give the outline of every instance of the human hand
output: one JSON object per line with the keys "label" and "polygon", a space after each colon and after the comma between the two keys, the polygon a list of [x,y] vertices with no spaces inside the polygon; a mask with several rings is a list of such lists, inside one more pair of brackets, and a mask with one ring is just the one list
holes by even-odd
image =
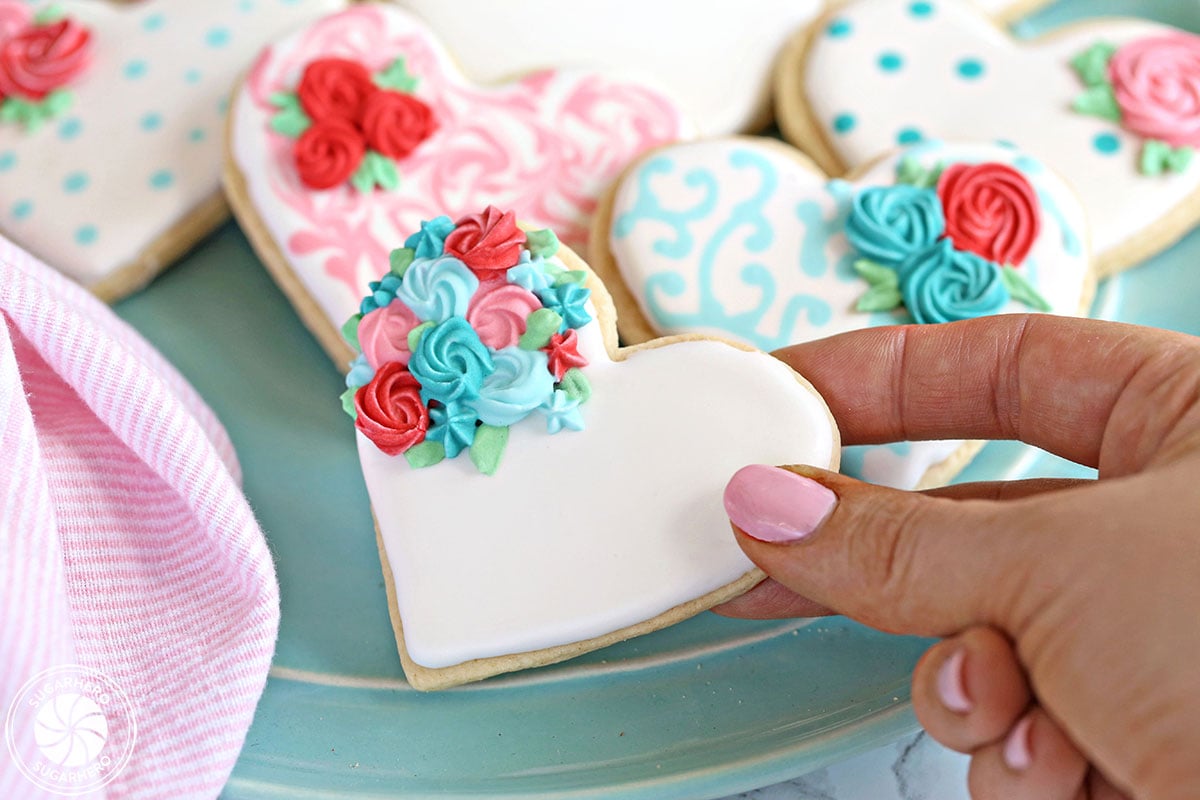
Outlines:
{"label": "human hand", "polygon": [[749,467],[736,474],[726,490],[726,506],[742,549],[771,577],[749,593],[717,609],[723,615],[757,618],[807,616],[834,611],[888,632],[946,637],[924,655],[913,675],[916,716],[935,739],[972,757],[968,781],[975,800],[1117,800],[1167,800],[1200,798],[1200,338],[1104,322],[1037,316],[1000,316],[947,325],[865,330],[785,349],[776,354],[808,378],[827,399],[848,445],[945,438],[1018,439],[1098,469],[1100,481],[1041,480],[961,485],[920,493],[893,491],[813,468]]}

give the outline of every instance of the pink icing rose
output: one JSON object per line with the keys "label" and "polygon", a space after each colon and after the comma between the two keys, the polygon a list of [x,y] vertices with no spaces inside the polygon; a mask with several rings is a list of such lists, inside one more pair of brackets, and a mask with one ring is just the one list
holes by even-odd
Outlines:
{"label": "pink icing rose", "polygon": [[1123,124],[1130,131],[1144,138],[1164,141],[1172,147],[1200,146],[1200,36],[1182,32],[1173,32],[1132,42],[1119,49],[1110,61],[1109,70],[1115,96],[1123,115]]}
{"label": "pink icing rose", "polygon": [[526,329],[526,320],[531,313],[543,307],[538,298],[520,286],[504,283],[488,283],[481,286],[472,299],[468,308],[466,319],[477,333],[484,344],[494,349],[515,346]]}
{"label": "pink icing rose", "polygon": [[400,300],[394,300],[386,306],[372,311],[364,316],[360,322],[357,333],[361,350],[371,367],[377,370],[384,364],[394,362],[407,366],[411,355],[408,345],[408,335],[420,322],[414,312]]}

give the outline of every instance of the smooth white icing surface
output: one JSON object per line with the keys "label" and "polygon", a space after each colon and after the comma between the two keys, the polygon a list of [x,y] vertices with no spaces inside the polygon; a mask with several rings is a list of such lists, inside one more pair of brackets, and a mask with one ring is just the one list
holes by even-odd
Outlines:
{"label": "smooth white icing surface", "polygon": [[[895,147],[902,130],[911,129],[927,137],[972,141],[1007,141],[1040,159],[1067,179],[1081,197],[1092,224],[1096,251],[1101,255],[1148,228],[1187,199],[1200,185],[1200,158],[1182,174],[1146,178],[1137,171],[1142,139],[1123,130],[1117,123],[1073,112],[1070,104],[1085,88],[1068,62],[1100,40],[1119,45],[1169,29],[1165,26],[1142,20],[1101,19],[1057,32],[1041,42],[1018,43],[965,1],[933,0],[934,12],[925,18],[912,15],[909,0],[854,0],[838,10],[834,18],[849,23],[849,33],[837,37],[822,32],[812,47],[805,71],[808,102],[840,160],[853,168]],[[959,76],[958,67],[965,58],[983,63],[983,75],[971,80]],[[1100,135],[1115,136],[1120,148],[1110,155],[1101,154],[1093,144]],[[879,68],[884,53],[899,54],[903,65],[892,73]],[[856,122],[848,133],[833,133],[833,120],[849,113]]]}
{"label": "smooth white icing surface", "polygon": [[[851,268],[857,257],[843,230],[853,193],[864,186],[895,185],[896,166],[908,154],[928,168],[944,163],[1005,162],[1023,171],[1039,194],[1042,228],[1021,271],[1060,315],[1078,314],[1089,273],[1087,224],[1079,201],[1061,179],[1010,148],[988,145],[923,145],[895,153],[876,164],[854,184],[828,180],[775,145],[734,138],[685,143],[656,151],[628,172],[615,194],[609,245],[618,268],[648,321],[662,334],[701,333],[732,338],[766,351],[864,327],[912,321],[906,313],[862,313],[853,307],[869,286]],[[880,448],[864,457],[859,477],[899,488],[914,488],[928,469],[952,455],[960,442],[930,442]],[[1013,301],[1006,312],[1028,312],[1029,308]]]}
{"label": "smooth white icing surface", "polygon": [[734,541],[721,499],[725,483],[737,469],[749,463],[829,465],[835,439],[824,404],[775,359],[712,342],[689,342],[637,353],[621,363],[608,360],[596,321],[579,330],[580,350],[591,362],[585,370],[595,392],[582,408],[587,430],[547,435],[544,418],[537,412],[513,427],[498,473],[481,476],[466,455],[417,471],[402,457],[387,457],[359,433],[358,446],[363,472],[395,582],[406,647],[414,662],[429,667],[444,667],[472,659],[528,651],[590,638],[643,621],[731,582],[753,568]]}
{"label": "smooth white icing surface", "polygon": [[55,6],[93,31],[92,65],[68,87],[76,98],[66,113],[31,134],[11,122],[0,125],[0,226],[9,237],[77,280],[89,285],[135,260],[144,249],[219,190],[225,99],[235,80],[265,43],[297,25],[345,6],[341,0],[259,0],[251,5],[239,0],[150,0],[122,5],[91,1],[35,4]]}

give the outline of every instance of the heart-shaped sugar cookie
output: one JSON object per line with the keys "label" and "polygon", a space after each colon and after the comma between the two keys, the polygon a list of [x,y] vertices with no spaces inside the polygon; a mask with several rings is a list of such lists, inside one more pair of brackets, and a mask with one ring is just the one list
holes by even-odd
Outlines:
{"label": "heart-shaped sugar cookie", "polygon": [[446,213],[453,219],[492,202],[511,208],[532,225],[554,229],[568,244],[583,245],[590,215],[604,186],[633,158],[650,147],[686,136],[690,131],[672,102],[660,93],[629,82],[584,72],[540,72],[501,86],[483,88],[466,81],[426,25],[402,9],[386,5],[364,5],[327,17],[264,50],[236,94],[228,133],[227,184],[234,209],[264,259],[312,331],[341,366],[352,356],[338,332],[341,322],[357,310],[360,292],[395,246],[425,221]]}
{"label": "heart-shaped sugar cookie", "polygon": [[861,165],[898,146],[929,138],[1012,143],[1063,175],[1082,200],[1094,231],[1098,274],[1105,275],[1133,264],[1174,242],[1200,218],[1200,160],[1190,156],[1200,139],[1200,108],[1190,87],[1199,79],[1200,37],[1143,20],[1104,19],[1080,24],[1031,42],[1017,42],[965,0],[853,0],[839,6],[789,46],[777,72],[776,93],[784,133],[833,175]]}
{"label": "heart-shaped sugar cookie", "polygon": [[360,460],[373,509],[401,656],[410,682],[418,689],[435,689],[566,658],[679,621],[748,589],[762,577],[735,544],[722,505],[723,484],[745,463],[805,463],[836,468],[838,435],[826,405],[807,383],[781,362],[767,355],[714,340],[682,337],[619,349],[609,296],[587,267],[547,231],[523,233],[508,214],[492,208],[454,224],[441,244],[419,257],[414,247],[396,251],[392,271],[372,284],[361,310],[345,328],[362,352],[348,376],[344,403],[356,423]]}
{"label": "heart-shaped sugar cookie", "polygon": [[[886,156],[850,180],[831,179],[789,146],[763,139],[725,138],[662,147],[633,164],[612,190],[596,220],[594,265],[616,300],[623,340],[635,343],[659,335],[696,333],[727,337],[765,351],[875,325],[946,320],[1036,310],[1072,315],[1086,311],[1095,286],[1088,259],[1088,230],[1081,205],[1064,182],[1033,159],[1003,146],[926,143]],[[962,467],[976,448],[959,442],[928,442],[847,454],[844,466],[867,480],[906,489],[943,483]]]}
{"label": "heart-shaped sugar cookie", "polygon": [[0,226],[6,235],[106,299],[113,300],[141,286],[228,215],[220,190],[221,138],[227,93],[238,75],[263,45],[291,28],[345,6],[341,0],[205,0],[199,3],[150,0],[131,5],[89,1],[31,4],[6,0],[0,3],[0,39],[5,40],[0,86]]}

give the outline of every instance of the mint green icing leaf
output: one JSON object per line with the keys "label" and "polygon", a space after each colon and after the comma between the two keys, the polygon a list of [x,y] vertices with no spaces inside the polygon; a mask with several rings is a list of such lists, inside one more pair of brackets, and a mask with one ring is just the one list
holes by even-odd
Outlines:
{"label": "mint green icing leaf", "polygon": [[395,90],[406,93],[412,93],[418,85],[418,79],[408,72],[404,57],[396,58],[384,71],[375,76],[374,81],[379,88]]}
{"label": "mint green icing leaf", "polygon": [[566,268],[555,262],[543,260],[540,264],[543,272],[549,276],[554,277],[566,271]]}
{"label": "mint green icing leaf", "polygon": [[403,453],[411,467],[418,469],[429,467],[435,465],[445,459],[446,454],[444,446],[440,441],[426,440],[413,446]]}
{"label": "mint green icing leaf", "polygon": [[903,158],[896,168],[896,179],[898,183],[910,185],[917,188],[926,189],[936,187],[944,168],[943,164],[938,164],[934,169],[928,169],[921,165],[917,158],[910,155]]}
{"label": "mint green icing leaf", "polygon": [[856,309],[861,312],[882,312],[894,310],[902,304],[902,296],[898,287],[891,287],[880,284],[872,287],[860,298],[856,305]]}
{"label": "mint green icing leaf", "polygon": [[1195,154],[1195,148],[1191,146],[1185,146],[1173,150],[1169,162],[1169,167],[1173,172],[1180,173],[1185,171],[1190,165]]}
{"label": "mint green icing leaf", "polygon": [[1118,49],[1115,45],[1104,42],[1098,42],[1083,52],[1074,57],[1070,62],[1073,69],[1079,76],[1084,85],[1090,87],[1098,87],[1109,83],[1109,63]]}
{"label": "mint green icing leaf", "polygon": [[371,158],[372,152],[368,150],[350,179],[351,185],[361,193],[366,194],[373,191],[375,184],[375,179],[374,166]]}
{"label": "mint green icing leaf", "polygon": [[1077,96],[1072,103],[1072,110],[1085,115],[1093,116],[1113,122],[1120,122],[1122,118],[1122,113],[1111,86],[1106,84],[1089,88],[1084,92]]}
{"label": "mint green icing leaf", "polygon": [[389,257],[391,273],[402,278],[415,257],[415,250],[412,248],[404,247],[392,250]]}
{"label": "mint green icing leaf", "polygon": [[340,396],[343,410],[349,415],[352,420],[357,420],[357,413],[354,402],[354,398],[358,387],[352,387],[346,389]]}
{"label": "mint green icing leaf", "polygon": [[581,270],[573,270],[561,272],[554,277],[553,286],[557,287],[569,284],[582,284],[586,281],[587,273]]}
{"label": "mint green icing leaf", "polygon": [[565,373],[558,387],[564,390],[569,398],[581,404],[586,403],[592,397],[592,388],[590,382],[582,370],[574,366]]}
{"label": "mint green icing leaf", "polygon": [[1165,142],[1158,140],[1147,140],[1143,147],[1139,163],[1139,170],[1141,174],[1152,177],[1161,175],[1166,172],[1184,172],[1190,165],[1195,153],[1194,148],[1188,146],[1177,148],[1173,148]]}
{"label": "mint green icing leaf", "polygon": [[559,239],[553,230],[547,229],[531,231],[526,233],[526,240],[527,248],[534,257],[550,258],[557,254],[560,247]]}
{"label": "mint green icing leaf", "polygon": [[867,259],[860,259],[854,263],[853,267],[857,273],[867,281],[872,288],[879,287],[898,289],[899,285],[898,273],[892,269]]}
{"label": "mint green icing leaf", "polygon": [[394,161],[387,157],[374,151],[368,151],[367,158],[373,157],[374,163],[374,180],[377,185],[388,191],[396,190],[400,183],[400,176]]}
{"label": "mint green icing leaf", "polygon": [[1050,312],[1052,308],[1048,301],[1033,287],[1019,271],[1011,267],[1004,266],[1001,273],[1003,281],[1013,299],[1026,305],[1040,312]]}
{"label": "mint green icing leaf", "polygon": [[297,94],[293,92],[275,92],[269,96],[269,102],[274,106],[280,109],[270,120],[270,126],[272,130],[290,138],[297,138],[313,124],[301,105]]}
{"label": "mint green icing leaf", "polygon": [[293,92],[276,91],[271,93],[268,98],[268,102],[277,108],[284,109],[298,106],[299,102],[297,94]]}
{"label": "mint green icing leaf", "polygon": [[534,351],[546,346],[554,333],[558,332],[562,322],[562,317],[552,309],[542,308],[531,312],[526,321],[526,331],[521,336],[518,342],[519,349]]}
{"label": "mint green icing leaf", "polygon": [[73,101],[73,94],[65,90],[57,90],[47,95],[42,101],[34,102],[14,97],[5,98],[0,105],[0,122],[13,122],[19,124],[29,132],[37,131],[44,122],[60,114],[68,108]]}
{"label": "mint green icing leaf", "polygon": [[360,313],[352,316],[343,324],[341,331],[343,338],[357,350],[361,350],[361,346],[358,339],[357,333],[359,325],[363,315]]}
{"label": "mint green icing leaf", "polygon": [[469,449],[469,457],[480,473],[490,476],[495,474],[503,455],[509,435],[509,428],[484,424],[476,429],[475,438]]}
{"label": "mint green icing leaf", "polygon": [[33,20],[36,25],[42,26],[56,23],[66,16],[65,10],[58,4],[53,4],[40,10],[34,14]]}
{"label": "mint green icing leaf", "polygon": [[74,96],[70,90],[62,89],[56,89],[48,94],[42,101],[42,112],[46,118],[57,116],[67,110],[73,104]]}
{"label": "mint green icing leaf", "polygon": [[415,352],[422,336],[426,331],[435,326],[436,323],[432,321],[425,321],[412,329],[409,333],[407,339],[407,343],[410,353]]}

